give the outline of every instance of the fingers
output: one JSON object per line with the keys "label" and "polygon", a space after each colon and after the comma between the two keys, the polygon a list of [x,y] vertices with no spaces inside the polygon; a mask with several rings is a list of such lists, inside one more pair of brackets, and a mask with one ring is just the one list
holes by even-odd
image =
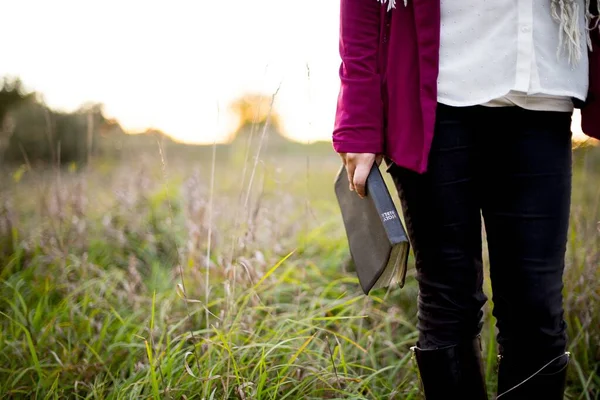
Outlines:
{"label": "fingers", "polygon": [[346,169],[349,183],[349,190],[354,191],[363,199],[366,195],[366,182],[374,162],[381,163],[383,156],[369,153],[340,153]]}
{"label": "fingers", "polygon": [[354,158],[348,159],[347,157],[346,162],[346,169],[348,177],[349,186],[349,190],[353,191],[355,190],[354,181],[354,176],[356,167],[356,163]]}
{"label": "fingers", "polygon": [[372,166],[372,162],[368,163],[369,162],[364,162],[357,165],[354,172],[354,176],[353,183],[355,190],[360,197],[363,198],[366,196],[366,191],[365,187],[367,178],[370,172]]}
{"label": "fingers", "polygon": [[347,153],[339,153],[339,154],[346,169],[347,177],[349,184],[349,190],[353,191],[354,190],[352,182],[353,179],[352,174],[353,176],[353,171],[352,169],[352,173],[349,168],[350,167],[348,161]]}

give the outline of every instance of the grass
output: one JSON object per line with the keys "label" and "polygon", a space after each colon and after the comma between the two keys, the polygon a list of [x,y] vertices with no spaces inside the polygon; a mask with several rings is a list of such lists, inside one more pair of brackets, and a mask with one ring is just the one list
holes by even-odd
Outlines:
{"label": "grass", "polygon": [[[0,216],[0,398],[153,399],[421,399],[415,364],[408,349],[415,343],[416,287],[412,270],[405,289],[379,290],[373,297],[362,296],[348,258],[346,241],[331,186],[339,162],[335,155],[312,149],[310,158],[300,146],[295,152],[263,154],[251,182],[244,157],[217,155],[216,173],[211,173],[211,152],[187,150],[185,157],[165,151],[163,160],[157,151],[112,164],[99,160],[85,170],[46,171],[33,168],[3,171]],[[575,164],[572,228],[565,280],[565,302],[573,362],[570,367],[567,399],[596,399],[600,393],[600,287],[599,190],[595,183],[600,177],[600,149],[578,149]],[[495,389],[496,348],[494,342],[495,330],[488,305],[483,336],[490,395]]]}

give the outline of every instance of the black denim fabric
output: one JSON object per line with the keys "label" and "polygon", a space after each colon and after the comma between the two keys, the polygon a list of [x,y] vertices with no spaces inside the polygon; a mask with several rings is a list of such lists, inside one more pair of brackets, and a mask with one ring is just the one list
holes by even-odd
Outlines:
{"label": "black denim fabric", "polygon": [[570,126],[571,114],[563,112],[531,111],[516,107],[451,107],[439,104],[436,127],[427,173],[421,175],[392,164],[388,169],[398,190],[416,260],[417,277],[419,285],[418,312],[419,346],[430,349],[464,342],[479,334],[482,326],[482,309],[487,299],[482,290],[483,277],[482,254],[482,219],[487,239],[490,262],[490,276],[493,292],[493,314],[497,318],[498,342],[503,353],[526,352],[534,365],[565,352],[567,341],[563,316],[562,282],[570,212],[572,147]]}

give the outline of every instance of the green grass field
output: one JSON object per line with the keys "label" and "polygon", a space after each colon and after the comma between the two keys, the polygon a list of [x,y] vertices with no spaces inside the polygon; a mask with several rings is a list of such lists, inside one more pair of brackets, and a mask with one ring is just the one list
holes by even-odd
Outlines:
{"label": "green grass field", "polygon": [[[120,160],[96,160],[84,169],[75,165],[61,169],[22,166],[2,169],[0,205],[0,398],[36,399],[70,398],[79,399],[421,399],[416,368],[409,349],[415,343],[416,295],[412,260],[407,285],[404,289],[381,290],[368,298],[362,295],[353,272],[332,185],[340,161],[327,143],[305,147],[297,145],[262,152],[217,148],[213,174],[212,147],[185,147],[133,149]],[[572,220],[565,283],[565,301],[573,361],[570,366],[567,399],[597,399],[600,394],[600,193],[600,147],[576,150]],[[496,366],[495,328],[488,305],[483,333],[490,397],[494,393]]]}

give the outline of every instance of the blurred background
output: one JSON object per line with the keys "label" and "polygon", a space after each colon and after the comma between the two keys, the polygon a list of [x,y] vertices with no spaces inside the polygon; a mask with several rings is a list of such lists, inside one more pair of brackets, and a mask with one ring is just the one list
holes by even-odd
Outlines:
{"label": "blurred background", "polygon": [[[339,3],[333,0],[128,1],[20,0],[0,2],[0,196],[0,398],[75,398],[322,399],[326,398],[383,399],[420,398],[417,374],[409,349],[416,339],[416,290],[412,256],[407,286],[362,296],[353,270],[332,184],[341,163],[330,142],[339,79],[338,26]],[[574,186],[570,238],[565,279],[565,298],[573,358],[567,399],[594,399],[600,396],[600,286],[593,284],[600,280],[600,148],[580,131],[578,114],[573,114]],[[495,390],[496,356],[494,320],[487,305],[484,338],[490,394]]]}

